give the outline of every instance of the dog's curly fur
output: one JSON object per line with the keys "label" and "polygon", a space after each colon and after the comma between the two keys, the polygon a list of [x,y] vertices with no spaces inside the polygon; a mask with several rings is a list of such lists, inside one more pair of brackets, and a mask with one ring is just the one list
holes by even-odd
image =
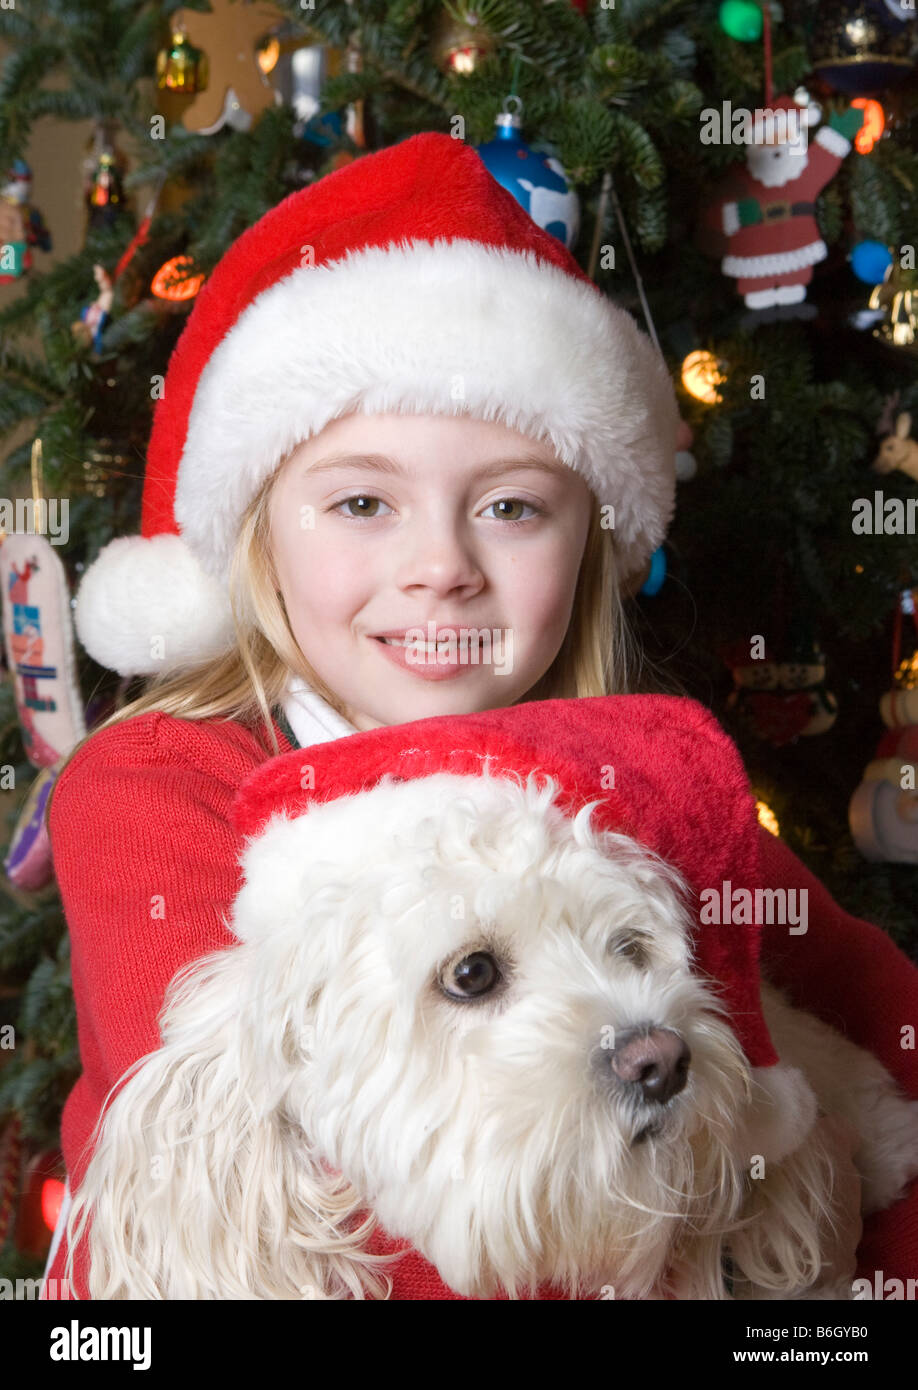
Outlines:
{"label": "dog's curly fur", "polygon": [[[245,881],[231,923],[240,944],[192,963],[173,980],[161,1017],[162,1047],[136,1063],[110,1094],[68,1222],[68,1273],[88,1223],[92,1298],[386,1298],[386,1257],[367,1254],[367,1238],[376,1221],[411,1242],[462,1296],[489,1299],[502,1286],[513,1299],[549,1281],[582,1298],[613,1288],[615,1298],[817,1295],[833,1219],[833,1161],[817,1126],[793,1152],[751,1177],[758,1137],[773,1105],[745,1060],[713,983],[692,972],[687,887],[670,865],[627,836],[595,829],[590,804],[570,819],[557,806],[554,780],[438,775],[317,806],[293,820],[278,814],[244,852]],[[823,1110],[844,1112],[859,1128],[866,1209],[890,1204],[917,1170],[918,1105],[903,1100],[879,1062],[765,987],[762,1006],[782,1059],[805,1072]],[[685,1088],[661,1106],[619,1083],[607,1063],[616,1030],[652,1027],[678,1032],[692,1052]],[[494,986],[477,999],[449,997],[450,966],[480,950],[496,968]]]}

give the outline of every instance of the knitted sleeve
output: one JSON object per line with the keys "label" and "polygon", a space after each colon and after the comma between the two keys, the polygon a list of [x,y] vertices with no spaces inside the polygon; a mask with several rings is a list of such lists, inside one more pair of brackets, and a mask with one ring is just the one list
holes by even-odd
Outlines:
{"label": "knitted sleeve", "polygon": [[68,1099],[62,1118],[61,1143],[72,1191],[78,1188],[89,1154],[83,1152],[108,1091],[134,1061],[160,1045],[157,1021],[167,986],[180,967],[206,953],[233,943],[225,919],[241,884],[235,837],[226,818],[235,789],[248,768],[239,746],[218,741],[193,723],[153,712],[103,730],[83,747],[63,772],[52,796],[49,825],[55,872],[69,931],[82,1075]]}
{"label": "knitted sleeve", "polygon": [[774,923],[763,926],[762,963],[767,975],[788,993],[795,1005],[813,1010],[834,1027],[841,1029],[856,1043],[872,1050],[906,1088],[911,1087],[918,1097],[918,1052],[902,1048],[901,1026],[914,1020],[918,1006],[918,970],[881,928],[847,913],[831,896],[823,883],[815,877],[781,840],[761,828],[763,886],[791,888],[806,892],[806,931],[793,935],[786,924]]}

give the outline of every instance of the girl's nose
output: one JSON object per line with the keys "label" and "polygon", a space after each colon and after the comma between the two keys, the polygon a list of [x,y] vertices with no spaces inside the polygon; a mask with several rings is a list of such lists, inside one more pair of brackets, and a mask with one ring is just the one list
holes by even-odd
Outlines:
{"label": "girl's nose", "polygon": [[404,531],[399,541],[403,552],[398,566],[397,581],[401,588],[423,586],[439,593],[447,593],[459,588],[477,589],[484,581],[481,564],[468,535],[463,533],[460,527],[419,517],[412,527],[410,536]]}

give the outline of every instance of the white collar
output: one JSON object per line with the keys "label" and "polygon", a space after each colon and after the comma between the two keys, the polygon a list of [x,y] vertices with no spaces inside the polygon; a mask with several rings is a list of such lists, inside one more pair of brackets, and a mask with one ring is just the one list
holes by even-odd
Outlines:
{"label": "white collar", "polygon": [[300,746],[304,748],[314,744],[330,741],[357,732],[356,728],[339,714],[299,676],[291,674],[288,680],[286,691],[281,703],[288,722]]}

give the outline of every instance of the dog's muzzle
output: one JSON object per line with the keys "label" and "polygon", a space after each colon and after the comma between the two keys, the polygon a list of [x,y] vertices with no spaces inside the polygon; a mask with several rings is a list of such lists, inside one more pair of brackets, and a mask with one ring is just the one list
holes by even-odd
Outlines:
{"label": "dog's muzzle", "polygon": [[682,1037],[672,1030],[653,1027],[640,1027],[625,1030],[616,1036],[616,1047],[607,1054],[612,1072],[619,1083],[630,1089],[643,1101],[650,1104],[665,1104],[686,1086],[691,1058],[690,1050]]}

